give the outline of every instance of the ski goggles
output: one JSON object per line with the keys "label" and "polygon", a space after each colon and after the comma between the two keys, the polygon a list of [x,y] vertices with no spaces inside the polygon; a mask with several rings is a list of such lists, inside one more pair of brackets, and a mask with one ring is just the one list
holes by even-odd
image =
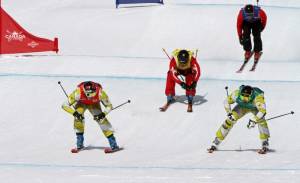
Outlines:
{"label": "ski goggles", "polygon": [[252,96],[248,94],[244,94],[240,96],[240,99],[245,102],[249,102],[250,100],[250,96]]}

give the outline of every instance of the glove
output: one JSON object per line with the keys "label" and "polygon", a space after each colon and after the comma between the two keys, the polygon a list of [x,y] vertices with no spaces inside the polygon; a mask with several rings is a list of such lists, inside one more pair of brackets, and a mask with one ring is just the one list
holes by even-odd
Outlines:
{"label": "glove", "polygon": [[249,129],[254,128],[257,123],[258,122],[252,121],[254,120],[249,119],[249,121],[247,125],[248,130]]}
{"label": "glove", "polygon": [[103,112],[102,112],[99,114],[94,116],[94,120],[99,121],[105,118],[106,114]]}
{"label": "glove", "polygon": [[243,36],[240,36],[239,39],[240,44],[243,46],[244,45],[244,41]]}
{"label": "glove", "polygon": [[233,114],[231,112],[227,114],[229,120],[231,121],[235,121]]}
{"label": "glove", "polygon": [[187,89],[187,87],[186,83],[182,82],[181,81],[180,85],[183,89]]}
{"label": "glove", "polygon": [[191,89],[191,90],[196,88],[197,84],[196,80],[195,82],[194,80],[191,85],[190,84],[189,89]]}
{"label": "glove", "polygon": [[73,115],[75,118],[75,119],[80,121],[84,120],[84,116],[77,111],[76,110],[73,114]]}

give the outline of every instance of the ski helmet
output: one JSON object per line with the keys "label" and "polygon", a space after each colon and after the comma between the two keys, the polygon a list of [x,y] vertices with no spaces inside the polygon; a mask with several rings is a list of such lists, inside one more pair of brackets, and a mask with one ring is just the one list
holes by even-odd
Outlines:
{"label": "ski helmet", "polygon": [[84,92],[87,97],[92,97],[96,95],[96,87],[95,83],[94,83],[90,81],[86,81],[83,86]]}
{"label": "ski helmet", "polygon": [[240,95],[240,99],[245,102],[249,102],[251,99],[252,94],[253,92],[253,88],[251,86],[247,85],[248,86],[242,86],[241,88]]}
{"label": "ski helmet", "polygon": [[253,92],[253,88],[251,86],[248,85],[244,86],[241,90],[241,94],[242,96],[247,97],[251,96],[252,92]]}
{"label": "ski helmet", "polygon": [[244,8],[245,12],[248,16],[252,16],[250,15],[254,16],[254,6],[250,4],[247,4]]}
{"label": "ski helmet", "polygon": [[186,50],[180,50],[177,56],[179,62],[182,63],[187,63],[189,59],[189,52]]}

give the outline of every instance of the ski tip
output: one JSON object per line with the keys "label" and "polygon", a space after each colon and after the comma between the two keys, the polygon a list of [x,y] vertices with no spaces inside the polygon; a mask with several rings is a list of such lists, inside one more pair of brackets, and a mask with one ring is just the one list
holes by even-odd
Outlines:
{"label": "ski tip", "polygon": [[160,112],[165,112],[167,110],[161,107],[159,109]]}
{"label": "ski tip", "polygon": [[118,149],[113,150],[109,147],[105,148],[104,149],[104,153],[109,154],[107,153],[112,153],[123,150],[124,148],[123,147],[119,147]]}

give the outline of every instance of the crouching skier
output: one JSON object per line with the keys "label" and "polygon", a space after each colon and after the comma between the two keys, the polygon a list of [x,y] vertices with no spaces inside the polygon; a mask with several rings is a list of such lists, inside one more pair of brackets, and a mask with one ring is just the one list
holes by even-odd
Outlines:
{"label": "crouching skier", "polygon": [[[211,153],[217,149],[220,143],[224,140],[235,123],[241,118],[248,113],[254,114],[255,120],[251,120],[254,124],[258,124],[259,136],[261,141],[262,147],[257,153],[264,154],[269,150],[269,145],[268,140],[270,136],[268,127],[267,122],[265,119],[266,111],[266,107],[264,99],[264,93],[260,88],[242,85],[227,97],[224,102],[224,106],[228,117],[217,131],[215,139],[207,152]],[[232,104],[236,102],[236,106],[231,110],[230,104]]]}
{"label": "crouching skier", "polygon": [[[107,121],[106,114],[112,110],[112,105],[107,95],[100,84],[90,81],[86,81],[79,84],[75,90],[68,96],[68,101],[64,102],[62,106],[63,109],[74,116],[74,129],[76,133],[77,142],[76,143],[76,147],[70,150],[73,153],[78,153],[79,151],[84,149],[84,129],[85,125],[84,116],[85,111],[87,110],[93,115],[94,119],[99,125],[103,133],[107,138],[110,144],[110,148],[106,148],[105,151],[107,153],[116,151],[120,149],[118,145],[114,136],[112,126],[108,120]],[[102,111],[101,107],[100,102],[104,105],[106,110]]]}

